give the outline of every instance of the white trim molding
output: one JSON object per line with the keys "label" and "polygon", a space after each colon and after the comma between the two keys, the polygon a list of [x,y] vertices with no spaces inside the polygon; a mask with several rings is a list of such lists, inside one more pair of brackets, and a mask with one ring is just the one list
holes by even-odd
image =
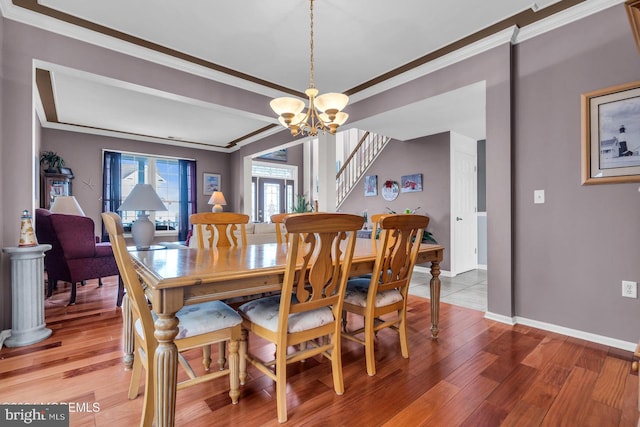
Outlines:
{"label": "white trim molding", "polygon": [[616,5],[623,3],[626,0],[588,0],[553,15],[521,29],[516,36],[514,44],[516,44],[566,25]]}
{"label": "white trim molding", "polygon": [[510,317],[487,311],[484,316],[486,319],[495,321],[506,324],[512,326],[513,326],[517,323],[514,317]]}
{"label": "white trim molding", "polygon": [[630,342],[574,329],[539,321],[518,316],[510,317],[487,311],[484,318],[512,326],[519,324],[576,338],[632,352],[636,349],[636,343]]}

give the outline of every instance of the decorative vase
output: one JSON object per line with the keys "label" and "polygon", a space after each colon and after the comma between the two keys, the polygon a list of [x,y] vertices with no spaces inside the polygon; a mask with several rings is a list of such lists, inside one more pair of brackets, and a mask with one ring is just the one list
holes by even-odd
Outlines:
{"label": "decorative vase", "polygon": [[32,220],[32,216],[30,215],[28,210],[24,210],[21,217],[21,226],[19,243],[19,247],[27,247],[34,246],[38,245],[38,244],[33,227]]}

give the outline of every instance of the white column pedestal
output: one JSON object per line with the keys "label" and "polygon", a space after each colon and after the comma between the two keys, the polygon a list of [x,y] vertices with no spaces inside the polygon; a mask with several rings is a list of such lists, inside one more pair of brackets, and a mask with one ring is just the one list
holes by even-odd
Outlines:
{"label": "white column pedestal", "polygon": [[12,325],[11,336],[3,343],[8,347],[16,347],[29,345],[45,339],[51,335],[52,331],[46,327],[44,316],[44,252],[51,249],[51,244],[41,244],[36,246],[24,247],[7,247],[2,250],[11,257],[12,297]]}

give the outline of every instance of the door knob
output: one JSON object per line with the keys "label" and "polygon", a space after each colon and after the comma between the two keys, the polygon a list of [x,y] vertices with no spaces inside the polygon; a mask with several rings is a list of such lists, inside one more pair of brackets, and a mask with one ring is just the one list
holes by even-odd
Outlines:
{"label": "door knob", "polygon": [[462,219],[463,218],[457,217],[456,216],[456,221],[461,221]]}

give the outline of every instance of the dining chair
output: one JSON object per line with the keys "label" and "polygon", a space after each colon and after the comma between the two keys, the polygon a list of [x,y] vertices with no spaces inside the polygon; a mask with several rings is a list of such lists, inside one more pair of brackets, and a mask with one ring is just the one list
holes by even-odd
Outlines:
{"label": "dining chair", "polygon": [[[341,357],[340,321],[343,299],[356,241],[356,232],[362,227],[363,218],[357,215],[338,213],[303,213],[285,218],[284,223],[290,236],[281,295],[262,298],[243,304],[238,310],[243,318],[243,328],[240,346],[240,383],[244,384],[247,377],[247,361],[276,382],[277,417],[279,422],[287,422],[286,387],[286,365],[321,354],[331,360],[334,390],[340,396],[344,391]],[[248,352],[248,331],[275,344],[275,358],[270,361]],[[296,346],[306,342],[308,344],[299,350]],[[293,351],[288,353],[288,347],[293,347]]]}
{"label": "dining chair", "polygon": [[192,238],[197,243],[197,247],[204,248],[247,246],[246,225],[249,221],[249,216],[245,214],[229,212],[205,212],[190,215],[189,219],[194,228],[194,232]]}
{"label": "dining chair", "polygon": [[289,234],[284,226],[284,222],[285,218],[300,214],[298,213],[279,213],[271,216],[270,221],[275,225],[276,229],[276,236],[278,244],[287,243],[289,242]]}
{"label": "dining chair", "polygon": [[[348,281],[343,308],[343,337],[364,345],[367,371],[368,375],[373,376],[376,372],[374,347],[375,335],[380,329],[389,328],[397,331],[399,335],[402,357],[409,358],[407,331],[406,310],[408,290],[423,233],[429,222],[429,218],[423,215],[405,214],[385,214],[380,216],[377,223],[380,233],[377,243],[377,254],[371,278],[357,277]],[[348,331],[347,312],[362,316],[364,324],[360,329]]]}
{"label": "dining chair", "polygon": [[[150,308],[143,289],[128,251],[123,235],[124,231],[120,217],[114,212],[101,213],[105,227],[109,235],[118,268],[127,291],[126,296],[132,313],[136,349],[128,397],[133,400],[137,395],[143,367],[146,373],[143,411],[140,426],[152,426],[154,414],[154,384],[153,361],[158,342],[154,335],[155,314]],[[229,365],[227,369],[211,372],[198,376],[196,374],[182,354],[178,353],[178,360],[185,370],[189,378],[177,384],[177,390],[224,376],[229,376],[230,388],[229,394],[233,404],[237,403],[239,395],[239,361],[238,344],[241,334],[241,318],[236,311],[220,301],[212,301],[183,307],[177,313],[179,331],[175,341],[179,352],[212,344],[229,342]],[[205,369],[209,370],[205,360]],[[163,398],[159,396],[156,400]]]}
{"label": "dining chair", "polygon": [[[190,222],[194,227],[194,232],[191,240],[196,242],[195,246],[201,249],[222,247],[247,246],[246,225],[249,221],[249,215],[239,213],[227,212],[206,212],[192,214],[189,218]],[[226,363],[225,346],[223,342],[218,345],[218,364],[222,370]],[[203,348],[204,353],[203,357],[210,365],[211,348],[207,346]],[[233,300],[227,300],[224,302],[233,303]]]}
{"label": "dining chair", "polygon": [[379,228],[379,223],[381,219],[385,214],[374,214],[370,216],[370,217],[372,225],[372,232],[371,237],[374,242],[376,241]]}
{"label": "dining chair", "polygon": [[288,244],[288,235],[284,227],[284,220],[288,213],[280,213],[270,216],[271,223],[275,224],[277,243],[280,244],[287,242]]}

